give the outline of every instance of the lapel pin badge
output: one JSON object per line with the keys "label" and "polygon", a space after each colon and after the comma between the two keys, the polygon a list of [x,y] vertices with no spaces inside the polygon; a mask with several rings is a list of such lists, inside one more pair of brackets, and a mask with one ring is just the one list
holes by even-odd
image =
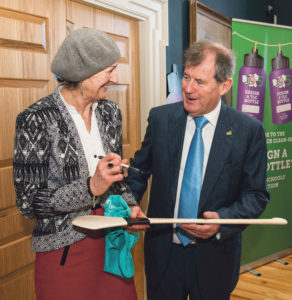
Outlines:
{"label": "lapel pin badge", "polygon": [[228,131],[227,130],[226,135],[232,135],[232,131],[230,131],[232,130]]}

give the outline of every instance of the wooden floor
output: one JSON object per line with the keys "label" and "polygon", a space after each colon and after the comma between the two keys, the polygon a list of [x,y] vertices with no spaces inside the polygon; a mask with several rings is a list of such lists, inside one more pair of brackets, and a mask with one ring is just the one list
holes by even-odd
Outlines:
{"label": "wooden floor", "polygon": [[249,272],[242,273],[240,276],[239,281],[230,299],[233,300],[291,300],[292,298],[292,254],[280,259],[284,261],[289,263],[286,265],[276,261],[270,263],[254,269],[254,271],[260,272],[261,276],[257,276]]}

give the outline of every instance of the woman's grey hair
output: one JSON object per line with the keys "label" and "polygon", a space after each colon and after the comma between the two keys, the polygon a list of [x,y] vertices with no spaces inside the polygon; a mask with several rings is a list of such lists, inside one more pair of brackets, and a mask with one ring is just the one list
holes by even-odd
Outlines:
{"label": "woman's grey hair", "polygon": [[235,57],[231,49],[229,49],[222,45],[208,40],[202,40],[192,44],[184,53],[184,59],[183,63],[185,67],[188,66],[196,66],[200,65],[205,58],[207,53],[211,52],[215,53],[216,57],[215,66],[215,73],[214,77],[217,83],[221,83],[228,78],[232,78],[235,68]]}
{"label": "woman's grey hair", "polygon": [[72,90],[78,88],[80,86],[81,82],[77,82],[63,81],[62,84],[65,88]]}
{"label": "woman's grey hair", "polygon": [[81,81],[68,81],[64,80],[60,77],[57,75],[55,75],[56,79],[60,85],[61,85],[70,90],[71,90],[75,89],[79,87],[81,83]]}

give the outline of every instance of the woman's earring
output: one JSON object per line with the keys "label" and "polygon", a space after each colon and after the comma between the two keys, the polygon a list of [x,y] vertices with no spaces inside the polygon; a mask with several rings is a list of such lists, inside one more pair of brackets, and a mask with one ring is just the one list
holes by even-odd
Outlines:
{"label": "woman's earring", "polygon": [[81,95],[83,95],[83,93],[82,82],[80,82],[79,86]]}

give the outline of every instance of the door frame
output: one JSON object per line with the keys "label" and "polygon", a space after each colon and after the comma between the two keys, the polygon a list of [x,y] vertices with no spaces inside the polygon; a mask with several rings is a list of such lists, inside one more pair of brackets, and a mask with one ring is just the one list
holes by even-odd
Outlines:
{"label": "door frame", "polygon": [[73,1],[101,8],[139,20],[139,46],[140,68],[140,107],[141,129],[141,138],[143,139],[146,130],[148,113],[151,108],[166,103],[166,46],[168,46],[168,0],[149,0],[145,1],[137,0],[73,0]]}

